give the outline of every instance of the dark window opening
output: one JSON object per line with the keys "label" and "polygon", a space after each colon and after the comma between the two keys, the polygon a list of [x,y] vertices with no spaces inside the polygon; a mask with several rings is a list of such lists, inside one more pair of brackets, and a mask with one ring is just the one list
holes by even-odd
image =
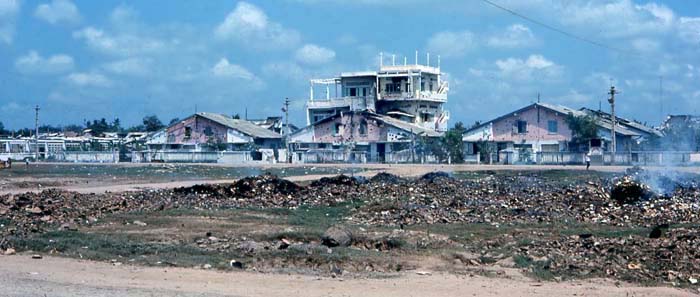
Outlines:
{"label": "dark window opening", "polygon": [[558,132],[558,125],[557,121],[553,120],[549,120],[551,121],[548,121],[548,132],[553,134]]}
{"label": "dark window opening", "polygon": [[359,125],[359,129],[358,127],[359,133],[361,135],[367,135],[367,122],[366,120],[362,120]]}
{"label": "dark window opening", "polygon": [[522,120],[518,120],[517,123],[517,132],[518,134],[522,134],[527,133],[527,122]]}
{"label": "dark window opening", "polygon": [[184,135],[186,139],[189,139],[191,137],[192,131],[191,127],[187,126],[188,127],[185,127]]}

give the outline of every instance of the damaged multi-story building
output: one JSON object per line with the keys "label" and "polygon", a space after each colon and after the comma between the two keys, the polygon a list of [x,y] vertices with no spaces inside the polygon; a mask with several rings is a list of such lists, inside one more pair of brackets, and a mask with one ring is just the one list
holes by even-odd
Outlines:
{"label": "damaged multi-story building", "polygon": [[[337,77],[326,79],[312,79],[306,109],[307,126],[289,136],[289,142],[293,152],[293,162],[399,162],[416,161],[415,143],[425,137],[439,137],[447,128],[449,112],[444,109],[449,88],[448,82],[442,80],[439,64],[435,67],[430,65],[428,56],[426,65],[419,65],[416,53],[415,64],[410,64],[404,59],[404,65],[396,65],[394,56],[391,65],[383,65],[383,56],[378,71],[344,72]],[[316,92],[321,85],[326,92],[320,98]]]}

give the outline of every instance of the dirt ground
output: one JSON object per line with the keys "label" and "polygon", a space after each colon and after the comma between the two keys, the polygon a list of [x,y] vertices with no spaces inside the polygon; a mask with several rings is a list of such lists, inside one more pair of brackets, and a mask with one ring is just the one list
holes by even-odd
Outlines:
{"label": "dirt ground", "polygon": [[[8,176],[6,172],[0,171],[0,195],[30,192],[39,192],[44,189],[53,188],[84,193],[96,193],[134,191],[149,189],[160,189],[191,186],[197,184],[215,184],[232,182],[235,178],[222,178],[218,175],[210,177],[194,176],[185,174],[175,177],[164,177],[158,178],[151,176],[137,178],[101,176],[91,176],[87,174],[71,174],[67,169],[66,173],[70,177],[63,177],[59,175],[61,167],[68,169],[77,164],[69,163],[41,163],[30,165],[39,168],[52,166],[52,176],[38,176],[30,173],[18,176]],[[291,181],[300,182],[315,180],[324,177],[330,177],[340,172],[368,177],[380,172],[386,172],[405,177],[416,177],[432,171],[461,172],[496,170],[583,170],[586,166],[536,165],[468,165],[426,164],[422,165],[410,164],[287,164],[261,165],[250,164],[244,165],[216,164],[177,164],[182,168],[198,167],[213,168],[220,170],[239,170],[247,168],[256,172],[270,171],[274,174],[292,169],[311,168],[311,172],[297,171],[287,172],[285,178]],[[88,164],[91,166],[107,168],[115,170],[124,169],[145,168],[164,165],[122,163],[118,164]],[[591,170],[603,172],[622,172],[630,166],[593,166]],[[700,167],[677,167],[672,170],[687,172],[700,173]],[[644,167],[651,170],[663,170],[669,168]],[[329,173],[317,173],[313,171],[327,172]]]}
{"label": "dirt ground", "polygon": [[[111,254],[90,258],[103,260],[99,262],[82,260],[87,245],[100,246],[114,253],[116,238],[129,239],[123,247],[140,248],[173,241],[188,243],[186,249],[170,251],[178,257],[184,258],[181,252],[189,251],[198,238],[208,231],[227,239],[275,234],[310,236],[325,230],[330,208],[315,214],[312,208],[280,215],[274,212],[239,210],[178,212],[125,214],[105,218],[99,223],[76,232],[55,233],[35,238],[38,245],[53,246],[62,241],[74,242],[72,247],[62,249],[75,252],[73,258],[51,257],[54,253],[45,249],[43,259],[32,259],[29,251],[11,256],[0,256],[0,297],[5,296],[505,296],[687,296],[700,293],[696,288],[678,289],[667,286],[647,287],[641,284],[621,283],[611,279],[590,279],[567,281],[540,281],[519,267],[497,264],[480,266],[494,271],[479,273],[474,271],[445,269],[445,258],[439,258],[438,254],[405,254],[416,265],[410,269],[377,275],[345,274],[335,279],[328,274],[288,273],[284,271],[272,273],[254,272],[266,270],[245,271],[189,268],[184,261],[172,268],[161,265],[141,266],[138,259],[120,259],[117,265],[110,264]],[[272,166],[244,168],[210,164],[180,165],[168,170],[185,173],[150,178],[147,173],[133,179],[123,172],[112,179],[111,172],[147,168],[147,164],[92,165],[101,167],[101,175],[97,178],[92,171],[75,173],[76,164],[39,164],[35,166],[53,166],[41,176],[29,174],[11,175],[0,172],[0,195],[8,193],[36,192],[50,187],[84,193],[102,193],[185,187],[201,184],[231,183],[240,176],[224,176],[228,170],[283,173],[286,179],[296,182],[306,182],[343,173],[370,177],[381,171],[404,177],[416,177],[433,171],[462,172],[494,170],[524,171],[555,170],[583,170],[584,166],[522,166],[454,165],[331,164],[308,167],[281,164]],[[602,172],[624,172],[628,167],[623,166],[592,168]],[[677,171],[699,173],[700,167],[681,167]],[[212,170],[220,173],[204,176],[195,174]],[[303,217],[302,223],[290,224],[295,217]],[[155,258],[168,258],[167,253],[156,254]],[[221,244],[205,245],[205,248],[216,248]],[[74,173],[62,176],[61,169]],[[197,166],[204,166],[196,171],[187,171]],[[392,257],[397,254],[385,253],[383,257]],[[316,227],[314,219],[322,220]],[[432,237],[443,236],[438,231]],[[663,168],[646,168],[656,171]]]}
{"label": "dirt ground", "polygon": [[50,296],[54,297],[67,296],[502,296],[691,296],[692,292],[665,287],[641,287],[599,279],[556,283],[552,282],[542,283],[518,276],[493,278],[484,276],[452,275],[437,273],[406,273],[395,277],[346,279],[282,274],[268,274],[245,272],[231,272],[225,273],[198,269],[139,267],[126,265],[118,266],[102,263],[63,258],[47,257],[40,259],[31,259],[29,255],[0,256],[0,296]]}

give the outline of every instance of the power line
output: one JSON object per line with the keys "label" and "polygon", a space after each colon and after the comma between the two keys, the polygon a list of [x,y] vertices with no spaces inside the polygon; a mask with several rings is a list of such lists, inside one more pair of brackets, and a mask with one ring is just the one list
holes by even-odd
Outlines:
{"label": "power line", "polygon": [[498,4],[489,0],[480,0],[483,2],[499,9],[507,12],[513,15],[540,26],[574,39],[605,49],[625,54],[637,55],[637,54],[618,48],[609,46],[594,40],[583,37],[570,33],[524,15],[513,10]]}

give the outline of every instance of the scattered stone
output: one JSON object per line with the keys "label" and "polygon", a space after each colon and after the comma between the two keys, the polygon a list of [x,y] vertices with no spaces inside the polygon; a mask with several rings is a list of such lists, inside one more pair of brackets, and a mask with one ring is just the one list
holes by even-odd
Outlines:
{"label": "scattered stone", "polygon": [[40,259],[44,258],[41,256],[43,255],[35,254],[30,257],[33,259]]}
{"label": "scattered stone", "polygon": [[350,230],[344,227],[338,226],[334,226],[327,229],[324,233],[322,237],[322,244],[329,247],[335,247],[339,246],[344,247],[350,246],[352,242],[352,234]]}
{"label": "scattered stone", "polygon": [[139,226],[147,226],[147,223],[137,220],[136,220],[132,222],[134,223],[132,224]]}

